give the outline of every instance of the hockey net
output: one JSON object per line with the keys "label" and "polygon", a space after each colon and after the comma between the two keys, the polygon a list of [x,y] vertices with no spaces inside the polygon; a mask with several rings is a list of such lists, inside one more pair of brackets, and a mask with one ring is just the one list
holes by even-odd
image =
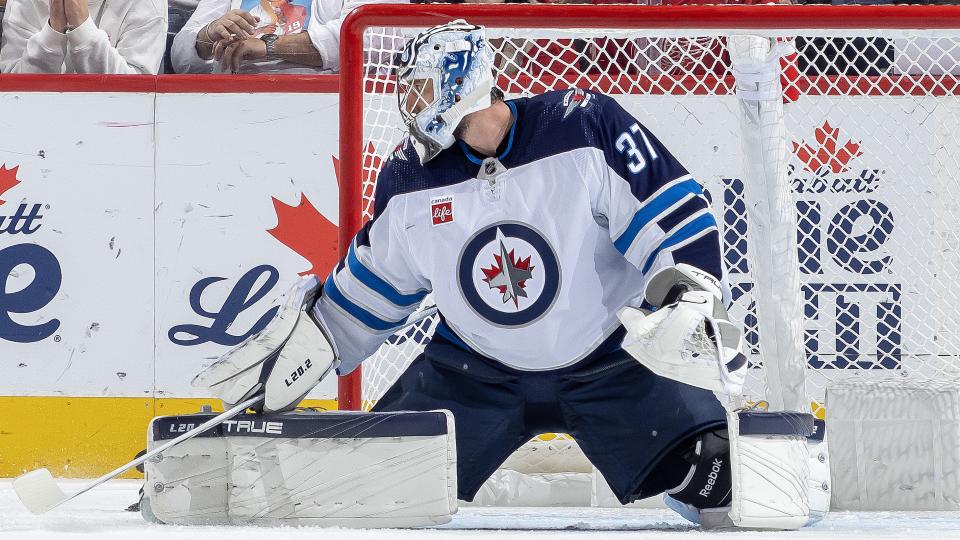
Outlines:
{"label": "hockey net", "polygon": [[[746,389],[749,399],[769,401],[775,408],[811,407],[821,416],[826,385],[852,377],[940,379],[960,375],[960,299],[955,282],[960,269],[960,78],[960,12],[956,8],[919,6],[837,8],[814,6],[692,7],[554,6],[365,6],[345,28],[341,115],[341,164],[344,199],[340,220],[346,237],[371,216],[376,172],[404,135],[393,91],[392,61],[404,41],[426,27],[458,17],[486,26],[496,53],[496,82],[509,98],[578,87],[610,94],[654,132],[705,187],[721,226],[722,247],[733,290],[732,316],[743,323],[751,359]],[[363,365],[362,402],[365,409],[380,397],[428,342],[437,320],[429,317],[396,335]],[[510,469],[547,472],[590,470],[569,437],[549,433],[528,445],[505,465]]]}

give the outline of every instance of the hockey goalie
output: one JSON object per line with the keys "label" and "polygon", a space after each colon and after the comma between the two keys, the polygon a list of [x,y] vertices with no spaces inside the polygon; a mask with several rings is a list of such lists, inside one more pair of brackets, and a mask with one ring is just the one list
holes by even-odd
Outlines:
{"label": "hockey goalie", "polygon": [[448,410],[455,420],[457,498],[469,501],[509,454],[541,432],[569,432],[623,504],[664,492],[672,508],[702,525],[787,529],[803,527],[814,516],[806,493],[809,471],[806,445],[813,418],[801,413],[769,413],[745,407],[740,398],[747,363],[739,327],[729,320],[725,307],[730,301],[716,220],[697,181],[646,126],[606,95],[578,89],[551,92],[528,98],[506,99],[493,83],[491,50],[482,27],[456,21],[425,31],[405,45],[396,65],[398,107],[410,133],[385,163],[377,180],[374,216],[356,235],[345,257],[321,284],[313,277],[299,282],[272,324],[198,375],[194,384],[208,387],[228,405],[264,393],[263,413],[291,410],[327,373],[349,374],[412,314],[431,292],[440,316],[433,339],[374,407],[375,412]]}

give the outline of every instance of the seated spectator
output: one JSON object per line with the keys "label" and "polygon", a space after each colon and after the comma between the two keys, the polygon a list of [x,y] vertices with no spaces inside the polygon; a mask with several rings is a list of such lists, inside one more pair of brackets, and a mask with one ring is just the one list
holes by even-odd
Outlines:
{"label": "seated spectator", "polygon": [[302,73],[335,72],[339,70],[339,33],[342,22],[353,9],[365,3],[399,3],[407,0],[200,0],[197,9],[175,38],[171,52],[172,65],[178,73],[263,73],[267,72]]}
{"label": "seated spectator", "polygon": [[167,16],[166,2],[161,0],[41,0],[7,0],[3,20],[2,44],[0,48],[0,72],[41,73],[157,74],[164,51]]}

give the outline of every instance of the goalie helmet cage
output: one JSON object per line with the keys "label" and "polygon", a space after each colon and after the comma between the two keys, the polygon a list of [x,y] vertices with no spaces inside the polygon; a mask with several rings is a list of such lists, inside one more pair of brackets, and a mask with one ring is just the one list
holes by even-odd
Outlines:
{"label": "goalie helmet cage", "polygon": [[[960,274],[960,144],[955,132],[960,124],[960,6],[878,6],[382,5],[358,7],[341,28],[340,253],[371,215],[376,173],[404,135],[394,95],[393,58],[405,41],[422,29],[458,18],[485,26],[495,51],[495,79],[508,98],[579,87],[610,94],[654,132],[704,186],[718,221],[733,297],[731,316],[743,323],[751,359],[745,392],[750,400],[767,400],[773,409],[822,411],[826,386],[852,378],[871,380],[901,377],[940,379],[960,374],[960,298],[953,277]],[[340,379],[341,408],[366,408],[382,394],[429,340],[435,316],[392,337],[355,373]],[[534,444],[518,468],[555,472],[583,467],[582,460],[549,462]],[[563,436],[548,435],[540,444],[562,455],[575,444]]]}

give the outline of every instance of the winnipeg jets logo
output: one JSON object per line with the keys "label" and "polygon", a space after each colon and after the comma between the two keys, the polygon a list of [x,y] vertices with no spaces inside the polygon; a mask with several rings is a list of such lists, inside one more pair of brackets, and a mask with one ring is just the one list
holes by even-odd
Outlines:
{"label": "winnipeg jets logo", "polygon": [[459,258],[457,281],[464,299],[474,312],[492,324],[502,327],[526,326],[538,320],[550,310],[559,295],[561,272],[555,250],[543,235],[528,225],[516,222],[499,222],[485,227],[468,240]]}
{"label": "winnipeg jets logo", "polygon": [[564,97],[562,102],[565,108],[563,119],[566,119],[578,106],[585,109],[590,107],[592,95],[579,88],[576,88],[569,91]]}
{"label": "winnipeg jets logo", "polygon": [[482,272],[486,276],[483,280],[493,289],[497,289],[502,295],[502,302],[506,303],[512,300],[515,307],[519,307],[519,298],[528,296],[525,290],[527,280],[531,279],[533,268],[530,263],[531,257],[520,260],[515,259],[515,250],[507,251],[502,233],[497,229],[497,238],[499,245],[499,254],[494,254],[496,263],[489,268],[483,268]]}

